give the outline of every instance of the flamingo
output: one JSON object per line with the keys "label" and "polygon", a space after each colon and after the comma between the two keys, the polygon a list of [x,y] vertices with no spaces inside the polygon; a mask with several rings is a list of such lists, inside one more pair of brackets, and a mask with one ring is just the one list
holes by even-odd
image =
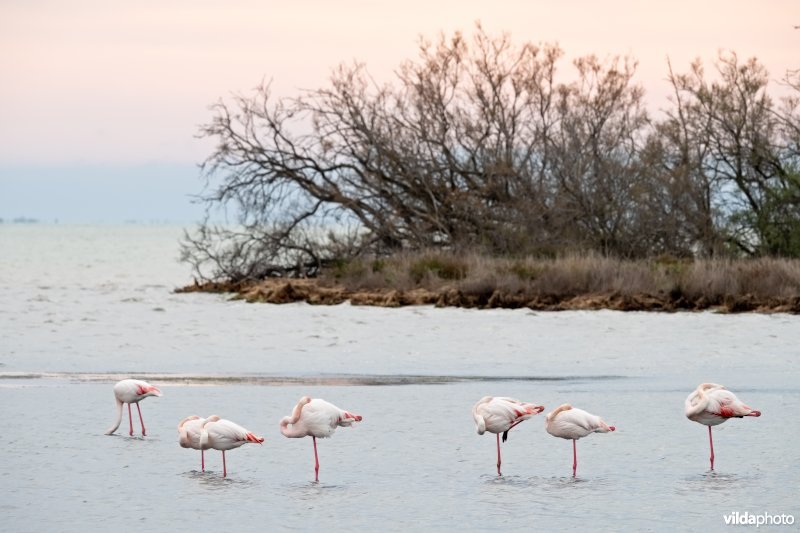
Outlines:
{"label": "flamingo", "polygon": [[201,427],[199,443],[199,450],[208,449],[210,448],[222,451],[223,465],[223,477],[227,477],[225,451],[237,448],[248,443],[255,443],[259,444],[263,443],[264,438],[255,435],[248,430],[231,421],[214,416],[205,420]]}
{"label": "flamingo", "polygon": [[508,431],[520,423],[543,411],[545,407],[519,401],[511,398],[485,396],[472,407],[472,414],[476,424],[478,434],[482,435],[487,431],[497,434],[497,468],[498,476],[501,476],[500,433],[504,443],[507,439]]}
{"label": "flamingo", "polygon": [[576,440],[593,433],[604,433],[616,431],[616,427],[607,425],[600,417],[577,408],[573,408],[570,404],[563,404],[546,416],[545,421],[546,431],[553,436],[573,440],[573,477],[576,476],[577,463]]}
{"label": "flamingo", "polygon": [[762,412],[753,409],[743,403],[731,392],[725,389],[722,385],[711,383],[703,383],[685,399],[685,414],[688,419],[699,423],[708,426],[710,449],[710,469],[714,471],[714,452],[711,427],[722,423],[733,417],[740,418],[747,416],[760,417]]}
{"label": "flamingo", "polygon": [[204,473],[204,450],[209,447],[204,448],[200,446],[200,439],[203,425],[208,421],[219,421],[220,417],[216,415],[212,415],[206,419],[193,415],[182,420],[178,425],[179,439],[180,446],[184,448],[192,448],[201,451],[201,469]]}
{"label": "flamingo", "polygon": [[293,409],[291,416],[284,417],[280,422],[280,430],[283,435],[290,438],[301,438],[311,435],[313,441],[315,460],[315,482],[319,482],[318,476],[319,466],[316,439],[330,437],[338,426],[350,426],[355,422],[360,422],[363,417],[343,410],[322,399],[313,399],[304,395]]}
{"label": "flamingo", "polygon": [[117,418],[113,427],[107,430],[105,434],[110,435],[114,433],[120,425],[122,417],[122,404],[128,404],[130,430],[128,435],[133,436],[133,430],[131,408],[131,403],[136,403],[142,428],[142,436],[146,436],[145,428],[139,405],[139,402],[143,399],[150,396],[156,396],[160,397],[163,395],[159,389],[142,380],[126,379],[116,383],[113,388],[117,407]]}

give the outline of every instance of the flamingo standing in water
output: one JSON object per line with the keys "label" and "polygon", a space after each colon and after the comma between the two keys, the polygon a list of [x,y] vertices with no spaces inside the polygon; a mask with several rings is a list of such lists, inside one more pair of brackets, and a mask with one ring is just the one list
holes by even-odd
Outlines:
{"label": "flamingo standing in water", "polygon": [[205,420],[201,427],[200,437],[198,445],[201,450],[210,448],[222,451],[223,465],[223,477],[227,477],[225,451],[237,448],[247,443],[255,443],[259,444],[263,443],[264,438],[255,435],[248,430],[231,421],[214,416]]}
{"label": "flamingo standing in water", "polygon": [[131,408],[131,403],[136,403],[142,428],[142,436],[146,436],[146,432],[141,413],[139,402],[143,399],[150,396],[156,396],[160,397],[163,395],[159,389],[142,380],[126,379],[115,384],[113,389],[116,401],[117,411],[117,417],[114,426],[106,431],[105,435],[110,435],[114,433],[120,425],[122,417],[122,404],[128,404],[129,420],[130,428],[129,435],[133,437],[133,430]]}
{"label": "flamingo standing in water", "polygon": [[487,431],[497,434],[497,468],[498,476],[501,476],[500,434],[502,433],[502,442],[507,441],[508,431],[523,421],[545,410],[544,406],[540,406],[505,397],[497,397],[485,396],[472,407],[472,414],[476,424],[478,434],[482,435]]}
{"label": "flamingo standing in water", "polygon": [[743,403],[731,392],[725,389],[722,385],[711,383],[703,383],[685,399],[685,416],[691,420],[699,423],[708,426],[710,449],[710,469],[714,471],[714,452],[711,427],[722,423],[733,417],[740,418],[747,416],[760,417],[762,412],[753,409]]}
{"label": "flamingo standing in water", "polygon": [[280,422],[280,430],[283,435],[290,438],[300,438],[312,435],[315,459],[315,482],[318,482],[319,463],[316,439],[330,437],[338,426],[350,426],[355,422],[360,422],[363,417],[343,410],[321,399],[314,399],[307,396],[301,398],[293,410],[291,416],[284,417]]}
{"label": "flamingo standing in water", "polygon": [[216,415],[212,415],[206,419],[193,415],[182,420],[178,425],[179,439],[180,447],[196,449],[201,451],[201,469],[204,473],[204,451],[208,446],[204,448],[200,446],[200,441],[203,425],[208,421],[219,421],[220,417]]}
{"label": "flamingo standing in water", "polygon": [[599,416],[593,415],[581,409],[574,408],[569,404],[563,404],[546,416],[545,421],[546,431],[552,435],[561,438],[573,440],[573,477],[576,476],[577,463],[576,440],[593,433],[605,433],[615,431],[616,427],[607,425]]}

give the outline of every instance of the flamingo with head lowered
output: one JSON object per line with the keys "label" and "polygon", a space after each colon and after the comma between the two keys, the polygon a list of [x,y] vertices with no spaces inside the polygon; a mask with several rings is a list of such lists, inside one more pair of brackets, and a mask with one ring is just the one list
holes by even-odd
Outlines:
{"label": "flamingo with head lowered", "polygon": [[580,409],[574,408],[569,404],[563,404],[546,416],[545,421],[546,431],[552,435],[561,438],[573,440],[573,477],[576,477],[577,462],[576,441],[592,433],[602,433],[613,432],[617,428],[608,425],[599,417]]}
{"label": "flamingo with head lowered", "polygon": [[283,435],[290,438],[300,438],[312,435],[315,459],[315,482],[318,482],[319,463],[316,439],[330,437],[339,426],[350,427],[353,423],[362,421],[362,416],[345,411],[321,399],[314,399],[305,395],[294,408],[291,415],[283,418],[280,422],[280,430]]}
{"label": "flamingo with head lowered", "polygon": [[497,397],[485,396],[472,407],[472,414],[476,424],[478,434],[481,435],[488,431],[497,435],[497,468],[498,476],[502,475],[501,468],[500,435],[502,432],[502,442],[507,441],[508,431],[523,421],[528,419],[544,410],[544,406],[540,406],[505,397]]}
{"label": "flamingo with head lowered", "polygon": [[178,425],[179,439],[180,447],[196,449],[201,451],[201,469],[204,473],[204,451],[209,446],[201,447],[200,442],[203,425],[208,421],[219,421],[220,417],[216,415],[212,415],[207,418],[203,418],[193,415],[182,420]]}
{"label": "flamingo with head lowered", "polygon": [[703,383],[685,399],[685,416],[691,420],[699,423],[708,426],[710,449],[710,469],[714,471],[714,453],[711,427],[723,423],[731,418],[742,418],[746,416],[760,417],[762,412],[753,409],[743,403],[731,392],[725,389],[722,385],[711,383]]}
{"label": "flamingo with head lowered", "polygon": [[264,442],[264,438],[255,435],[248,430],[231,421],[214,416],[205,420],[201,427],[199,443],[199,450],[208,449],[210,448],[222,451],[223,465],[223,477],[227,477],[225,451],[237,448],[245,444],[250,443],[260,444]]}
{"label": "flamingo with head lowered", "polygon": [[110,435],[114,433],[120,425],[122,417],[122,408],[123,404],[128,404],[130,430],[128,435],[133,436],[133,432],[131,408],[131,403],[136,403],[142,429],[142,436],[146,436],[146,432],[139,403],[143,399],[150,396],[156,396],[160,397],[163,395],[159,389],[142,380],[128,379],[117,382],[113,388],[115,397],[117,410],[117,417],[114,425],[106,431],[105,435]]}

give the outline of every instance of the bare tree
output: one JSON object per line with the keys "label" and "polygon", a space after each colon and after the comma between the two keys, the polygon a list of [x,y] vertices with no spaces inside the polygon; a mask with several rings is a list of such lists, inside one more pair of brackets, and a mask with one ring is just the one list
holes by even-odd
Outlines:
{"label": "bare tree", "polygon": [[[558,82],[558,64],[564,52],[556,45],[514,44],[508,35],[488,36],[479,25],[471,39],[459,33],[420,41],[418,58],[401,63],[392,83],[377,84],[362,63],[344,64],[332,72],[329,84],[293,98],[274,99],[266,83],[251,94],[214,104],[212,120],[199,133],[218,142],[202,167],[206,185],[201,197],[207,208],[207,219],[183,240],[182,253],[201,279],[250,280],[270,276],[312,276],[332,262],[361,255],[383,255],[405,250],[444,248],[504,255],[538,255],[570,250],[590,250],[623,257],[732,253],[800,255],[800,216],[798,186],[798,99],[788,98],[779,109],[766,94],[767,72],[754,59],[741,64],[734,54],[722,54],[716,65],[719,81],[707,82],[701,63],[695,62],[686,74],[669,73],[674,95],[665,119],[654,123],[645,110],[643,89],[634,81],[636,62],[628,57],[602,61],[592,55],[575,60],[576,81]],[[214,223],[221,211],[230,215],[225,224]],[[797,90],[797,77],[787,76],[786,82]]]}

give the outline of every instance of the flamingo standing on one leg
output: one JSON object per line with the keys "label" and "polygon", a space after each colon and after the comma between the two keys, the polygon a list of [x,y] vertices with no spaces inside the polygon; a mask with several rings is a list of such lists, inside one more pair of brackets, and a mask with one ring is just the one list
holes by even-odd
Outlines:
{"label": "flamingo standing on one leg", "polygon": [[607,425],[599,416],[593,415],[581,409],[574,408],[569,404],[563,404],[547,415],[545,419],[546,431],[555,437],[573,440],[573,477],[576,476],[577,463],[576,440],[595,432],[604,433],[617,430],[614,426]]}
{"label": "flamingo standing on one leg", "polygon": [[201,448],[200,441],[203,425],[208,421],[219,421],[220,417],[216,415],[212,415],[206,419],[193,415],[182,420],[178,425],[179,441],[180,446],[184,448],[191,448],[201,451],[201,471],[204,471],[204,451],[208,446]]}
{"label": "flamingo standing on one leg", "polygon": [[501,476],[500,433],[504,443],[507,439],[508,431],[523,421],[545,410],[544,406],[540,406],[505,397],[497,397],[485,396],[472,407],[472,414],[477,427],[477,433],[481,435],[488,431],[497,435],[497,466],[498,476]]}
{"label": "flamingo standing on one leg", "polygon": [[311,435],[313,441],[315,460],[315,482],[318,482],[319,462],[317,450],[316,439],[330,437],[338,426],[350,426],[355,422],[360,422],[363,417],[343,410],[321,399],[314,399],[307,396],[301,398],[293,410],[291,416],[284,417],[280,422],[280,430],[283,435],[290,438],[301,438]]}
{"label": "flamingo standing on one leg", "polygon": [[222,451],[223,465],[223,477],[227,477],[225,451],[237,448],[247,443],[255,443],[259,444],[263,443],[264,438],[255,435],[248,430],[231,421],[214,416],[205,420],[201,427],[199,445],[200,449],[208,449],[210,448]]}
{"label": "flamingo standing on one leg", "polygon": [[742,418],[746,416],[760,417],[762,412],[753,409],[741,402],[736,396],[721,385],[712,383],[703,383],[685,399],[685,413],[687,418],[698,423],[708,426],[710,449],[710,469],[714,471],[714,453],[711,427],[722,423],[733,417]]}
{"label": "flamingo standing on one leg", "polygon": [[142,436],[146,436],[146,432],[139,404],[141,400],[149,396],[156,396],[161,397],[163,393],[156,387],[152,386],[145,381],[132,379],[125,379],[115,384],[113,389],[116,401],[117,411],[117,418],[113,427],[107,430],[105,434],[110,435],[114,433],[120,425],[122,417],[122,404],[128,404],[129,420],[130,428],[129,435],[133,437],[133,430],[131,408],[131,403],[136,403],[142,428]]}

